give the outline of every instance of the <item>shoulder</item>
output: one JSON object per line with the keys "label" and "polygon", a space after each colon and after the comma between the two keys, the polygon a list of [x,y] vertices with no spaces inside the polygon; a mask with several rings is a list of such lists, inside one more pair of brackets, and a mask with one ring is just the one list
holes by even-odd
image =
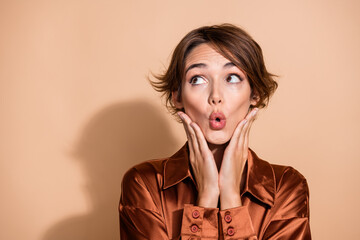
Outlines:
{"label": "shoulder", "polygon": [[250,149],[250,154],[251,156],[249,164],[250,172],[250,178],[256,178],[257,182],[261,182],[266,183],[266,186],[268,186],[268,190],[276,194],[283,189],[287,187],[301,186],[305,187],[304,190],[307,190],[307,185],[305,177],[297,170],[290,166],[279,165],[270,163],[257,156],[257,155],[254,151]]}
{"label": "shoulder", "polygon": [[294,168],[290,166],[278,165],[274,164],[270,164],[273,170],[274,174],[276,188],[275,188],[277,193],[278,192],[282,190],[282,188],[287,187],[291,187],[300,186],[305,187],[307,188],[303,190],[308,190],[306,178],[297,170]]}
{"label": "shoulder", "polygon": [[308,186],[307,181],[303,175],[293,167],[271,164],[274,172],[275,184],[275,195],[274,208],[279,210],[278,214],[281,218],[302,217],[308,217],[309,213],[309,190]]}
{"label": "shoulder", "polygon": [[[272,164],[259,158],[252,150],[253,163],[252,167],[253,171],[252,178],[256,178],[251,182],[258,183],[262,183],[261,191],[257,192],[258,196],[263,196],[263,199],[271,199],[272,206],[271,213],[274,219],[280,219],[298,217],[307,217],[309,214],[309,191],[307,181],[303,175],[293,167],[274,164]],[[260,187],[256,187],[255,190]]]}
{"label": "shoulder", "polygon": [[136,165],[131,168],[124,174],[123,179],[123,184],[126,183],[126,185],[138,183],[136,184],[147,184],[150,180],[150,182],[155,180],[159,178],[157,177],[163,176],[164,165],[168,159],[169,158],[162,158],[164,159],[159,159],[149,160]]}
{"label": "shoulder", "polygon": [[153,174],[160,173],[160,175],[163,171],[165,162],[169,159],[167,158],[162,158],[160,159],[156,159],[148,160],[134,166],[127,171],[124,176],[130,175],[131,176],[136,173],[143,175]]}
{"label": "shoulder", "polygon": [[[120,202],[124,205],[129,205],[141,208],[151,209],[153,206],[153,204],[148,204],[159,199],[158,195],[163,183],[163,173],[164,165],[167,159],[158,159],[156,160],[149,160],[134,166],[131,168],[124,174],[121,186],[121,197]],[[147,199],[148,201],[144,201]]]}

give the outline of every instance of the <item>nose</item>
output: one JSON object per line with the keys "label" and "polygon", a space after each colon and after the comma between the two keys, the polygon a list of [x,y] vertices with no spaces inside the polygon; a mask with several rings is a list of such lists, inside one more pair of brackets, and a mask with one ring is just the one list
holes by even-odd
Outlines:
{"label": "nose", "polygon": [[222,102],[221,98],[217,97],[212,97],[210,103],[214,105],[219,104]]}
{"label": "nose", "polygon": [[209,104],[212,105],[217,105],[223,102],[222,92],[220,88],[220,87],[215,84],[214,83],[211,89],[211,91],[209,95]]}

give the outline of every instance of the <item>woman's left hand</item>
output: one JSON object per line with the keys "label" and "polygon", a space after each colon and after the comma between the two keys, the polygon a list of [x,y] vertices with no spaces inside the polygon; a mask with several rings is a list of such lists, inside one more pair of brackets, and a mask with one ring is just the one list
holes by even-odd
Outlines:
{"label": "woman's left hand", "polygon": [[251,126],[253,122],[258,111],[258,109],[256,108],[247,114],[247,116],[237,126],[229,143],[225,150],[219,174],[220,201],[222,210],[237,207],[242,205],[240,194],[240,185],[246,161],[248,157],[248,150],[249,134]]}

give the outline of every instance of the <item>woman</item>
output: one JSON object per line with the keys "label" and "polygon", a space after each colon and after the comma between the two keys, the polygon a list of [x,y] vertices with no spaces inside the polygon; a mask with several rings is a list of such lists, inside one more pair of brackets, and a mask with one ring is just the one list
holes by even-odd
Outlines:
{"label": "woman", "polygon": [[260,159],[248,146],[250,129],[259,108],[265,107],[270,97],[277,87],[272,75],[265,68],[261,48],[244,30],[229,24],[203,27],[193,30],[184,37],[175,49],[169,66],[164,75],[158,76],[158,82],[153,82],[153,86],[166,96],[168,106],[172,113],[177,113],[184,126],[188,141],[179,151],[169,158],[150,161],[135,166],[125,174],[122,185],[122,193],[120,201],[120,225],[121,239],[283,239],[311,239],[309,224],[309,193],[305,178],[293,168],[271,164]]}

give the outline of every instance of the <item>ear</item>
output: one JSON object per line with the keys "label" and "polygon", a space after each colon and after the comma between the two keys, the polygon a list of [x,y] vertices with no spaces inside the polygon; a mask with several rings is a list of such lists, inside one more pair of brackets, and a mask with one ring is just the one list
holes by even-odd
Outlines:
{"label": "ear", "polygon": [[260,99],[258,94],[255,92],[253,92],[250,97],[250,103],[252,106],[256,106],[258,103]]}
{"label": "ear", "polygon": [[177,109],[182,109],[184,108],[183,104],[181,100],[181,96],[179,96],[179,91],[173,91],[172,94],[172,101],[174,105]]}

